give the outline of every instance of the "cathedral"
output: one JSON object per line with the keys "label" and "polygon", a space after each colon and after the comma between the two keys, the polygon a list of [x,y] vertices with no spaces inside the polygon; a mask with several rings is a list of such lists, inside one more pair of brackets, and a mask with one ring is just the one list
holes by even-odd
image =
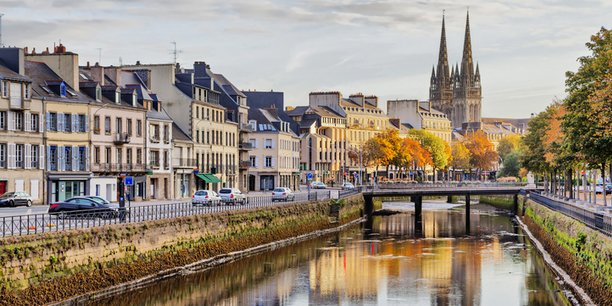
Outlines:
{"label": "cathedral", "polygon": [[460,66],[456,64],[455,66],[449,69],[447,50],[444,15],[443,15],[439,55],[437,67],[432,67],[432,71],[430,83],[430,100],[433,107],[446,114],[451,121],[453,128],[461,128],[464,123],[481,122],[481,104],[482,100],[479,68],[477,63],[475,71],[472,54],[469,20],[469,13],[468,11],[466,22],[462,61]]}

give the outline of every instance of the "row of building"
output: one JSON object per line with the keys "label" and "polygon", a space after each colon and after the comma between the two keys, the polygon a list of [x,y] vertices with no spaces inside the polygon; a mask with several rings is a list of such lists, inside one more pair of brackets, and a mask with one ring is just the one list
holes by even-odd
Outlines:
{"label": "row of building", "polygon": [[380,108],[378,97],[359,93],[345,97],[339,92],[311,92],[307,106],[285,106],[283,92],[265,91],[241,91],[223,75],[213,72],[205,62],[196,62],[188,68],[175,64],[140,64],[119,66],[79,65],[78,54],[67,51],[63,45],[38,53],[34,49],[0,48],[0,194],[9,191],[25,191],[32,195],[36,203],[49,203],[80,195],[97,195],[112,201],[117,201],[119,182],[129,176],[133,184],[126,187],[130,200],[177,199],[190,197],[196,189],[238,188],[243,191],[261,191],[284,185],[297,190],[311,172],[314,180],[337,184],[347,181],[365,181],[357,176],[364,170],[359,157],[367,140],[388,129],[397,129],[402,135],[411,129],[428,130],[449,143],[471,130],[483,130],[494,144],[507,135],[523,132],[527,122],[480,117],[480,73],[473,69],[468,17],[462,66],[448,75],[444,20],[438,68],[432,75],[429,100],[387,100],[387,114]]}

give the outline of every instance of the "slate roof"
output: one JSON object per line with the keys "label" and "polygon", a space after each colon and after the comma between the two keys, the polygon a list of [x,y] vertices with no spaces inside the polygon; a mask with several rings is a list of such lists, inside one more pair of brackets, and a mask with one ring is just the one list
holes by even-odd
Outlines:
{"label": "slate roof", "polygon": [[[49,67],[45,63],[32,61],[24,61],[25,74],[32,80],[32,90],[33,96],[43,97],[46,99],[59,101],[87,103],[93,101],[89,97],[75,90],[66,83],[67,94],[66,97],[62,97],[57,93],[53,91],[49,88],[49,85],[59,85],[64,81]],[[49,93],[43,88],[47,88],[51,91]]]}
{"label": "slate roof", "polygon": [[234,95],[244,97],[246,98],[247,96],[230,82],[227,78],[221,74],[217,74],[213,73],[213,76],[215,80],[215,84],[218,84],[223,87],[224,90],[230,95]]}
{"label": "slate roof", "polygon": [[172,136],[173,140],[188,141],[192,141],[192,140],[177,124],[173,122],[172,127]]}
{"label": "slate roof", "polygon": [[31,79],[26,76],[18,74],[6,66],[5,62],[1,60],[0,61],[0,79],[9,80],[28,82],[32,81],[31,80]]}
{"label": "slate roof", "polygon": [[267,92],[261,91],[246,91],[242,92],[247,96],[247,105],[252,108],[270,108],[273,104],[275,108],[283,110],[284,108],[284,93],[271,91]]}

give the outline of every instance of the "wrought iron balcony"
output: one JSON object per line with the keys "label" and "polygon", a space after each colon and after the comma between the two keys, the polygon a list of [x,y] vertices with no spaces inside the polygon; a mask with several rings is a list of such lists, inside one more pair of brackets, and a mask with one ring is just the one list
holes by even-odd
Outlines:
{"label": "wrought iron balcony", "polygon": [[249,161],[240,161],[239,168],[242,169],[247,169],[251,166],[251,162]]}
{"label": "wrought iron balcony", "polygon": [[130,135],[126,132],[121,132],[115,134],[113,139],[115,144],[125,144],[130,142]]}
{"label": "wrought iron balcony", "polygon": [[248,142],[243,142],[239,144],[239,149],[242,150],[250,150],[254,149],[254,147],[252,143]]}

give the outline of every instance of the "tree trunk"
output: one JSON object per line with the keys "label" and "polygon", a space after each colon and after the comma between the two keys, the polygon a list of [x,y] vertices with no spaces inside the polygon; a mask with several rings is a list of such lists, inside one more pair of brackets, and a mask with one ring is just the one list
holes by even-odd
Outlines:
{"label": "tree trunk", "polygon": [[605,180],[605,163],[602,163],[601,168],[602,188],[603,202],[603,206],[606,207],[607,205],[606,194],[605,185],[606,187]]}

